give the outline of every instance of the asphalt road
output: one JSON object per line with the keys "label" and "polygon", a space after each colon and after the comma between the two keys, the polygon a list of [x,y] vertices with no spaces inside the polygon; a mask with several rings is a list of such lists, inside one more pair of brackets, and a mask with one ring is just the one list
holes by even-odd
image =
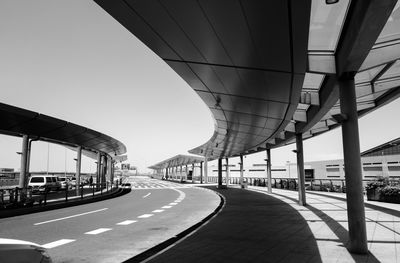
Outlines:
{"label": "asphalt road", "polygon": [[144,178],[136,178],[132,177],[128,180],[132,183],[132,190],[129,194],[116,198],[89,204],[50,211],[9,218],[0,219],[0,237],[26,240],[43,245],[48,248],[50,255],[55,262],[121,262],[159,243],[172,237],[193,225],[214,211],[220,201],[219,197],[213,191],[195,187],[190,187],[174,183]]}

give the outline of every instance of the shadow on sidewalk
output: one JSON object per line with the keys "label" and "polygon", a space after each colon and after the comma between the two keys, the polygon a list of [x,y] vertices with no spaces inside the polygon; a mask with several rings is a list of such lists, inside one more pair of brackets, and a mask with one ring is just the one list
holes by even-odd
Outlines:
{"label": "shadow on sidewalk", "polygon": [[[321,210],[316,208],[309,204],[307,204],[306,207],[308,210],[312,212],[322,220],[338,238],[338,241],[342,243],[344,247],[347,247],[348,239],[348,231],[339,223],[334,219],[325,213]],[[363,262],[376,263],[381,262],[370,252],[366,255],[353,254],[349,252],[355,262]],[[293,198],[280,194],[274,193],[274,195],[277,195],[293,201],[297,203],[298,201],[297,199]],[[336,200],[337,198],[332,197]],[[328,201],[324,203],[329,203]],[[326,195],[323,197],[327,197]],[[342,209],[343,211],[346,209]]]}
{"label": "shadow on sidewalk", "polygon": [[216,191],[225,196],[226,202],[225,206],[217,216],[193,234],[163,253],[148,262],[268,262],[321,262],[320,256],[317,245],[312,233],[303,217],[288,204],[274,197],[251,191],[231,188],[227,190],[219,190],[214,187],[206,187]]}

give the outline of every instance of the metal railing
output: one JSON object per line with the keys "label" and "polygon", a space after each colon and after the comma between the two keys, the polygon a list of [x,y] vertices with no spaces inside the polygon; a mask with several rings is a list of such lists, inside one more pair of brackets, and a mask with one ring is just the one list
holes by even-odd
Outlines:
{"label": "metal railing", "polygon": [[109,193],[118,188],[122,183],[122,179],[113,183],[111,182],[97,183],[99,184],[94,183],[90,185],[80,185],[79,195],[76,195],[76,188],[69,189],[67,186],[65,189],[54,191],[50,191],[50,189],[46,189],[40,192],[36,191],[30,186],[25,193],[22,188],[16,187],[0,189],[0,209],[14,208],[21,207],[27,207],[37,205],[47,205],[48,202],[62,201],[66,202],[79,199],[89,198],[93,198],[97,195],[101,195]]}
{"label": "metal railing", "polygon": [[[307,190],[318,191],[333,192],[337,192],[346,193],[346,184],[344,179],[306,179],[305,185]],[[277,188],[291,190],[298,190],[298,178],[272,178],[271,185],[273,188]],[[243,177],[243,181],[249,185],[254,186],[268,187],[268,182],[266,178],[254,177]],[[229,177],[229,184],[240,184],[240,177]],[[208,176],[207,183],[218,183],[218,176]],[[376,179],[372,178],[370,179],[363,179],[363,185],[364,187],[370,182],[374,181]],[[400,185],[400,179],[391,179],[389,183]],[[226,178],[222,177],[223,183],[225,185]]]}

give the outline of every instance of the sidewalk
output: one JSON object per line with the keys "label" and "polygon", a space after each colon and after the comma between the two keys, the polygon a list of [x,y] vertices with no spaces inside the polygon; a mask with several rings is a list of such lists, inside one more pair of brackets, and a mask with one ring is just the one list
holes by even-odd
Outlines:
{"label": "sidewalk", "polygon": [[375,207],[375,209],[366,206],[367,230],[370,254],[366,255],[360,255],[350,254],[345,247],[347,242],[347,222],[346,203],[337,196],[322,195],[318,192],[307,193],[307,207],[297,205],[298,192],[278,189],[273,189],[274,194],[268,195],[265,187],[251,187],[248,191],[232,187],[227,190],[219,190],[214,186],[208,186],[225,196],[226,202],[225,206],[217,216],[196,232],[161,254],[149,260],[149,262],[286,262],[400,262],[400,218],[397,210]]}

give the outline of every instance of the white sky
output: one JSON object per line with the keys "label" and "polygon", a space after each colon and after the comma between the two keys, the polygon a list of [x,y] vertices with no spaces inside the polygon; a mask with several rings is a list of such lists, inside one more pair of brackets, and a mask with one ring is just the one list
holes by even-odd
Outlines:
{"label": "white sky", "polygon": [[[35,111],[94,129],[120,140],[127,146],[129,162],[143,171],[146,167],[178,154],[186,154],[188,150],[201,145],[209,139],[213,132],[213,120],[208,109],[197,95],[175,72],[123,27],[91,0],[0,0],[0,102]],[[360,138],[362,151],[395,138],[399,137],[400,128],[396,118],[400,108],[400,102],[396,101],[360,119]],[[333,131],[304,142],[305,161],[342,158],[341,133],[339,128]],[[19,157],[15,152],[21,151],[21,139],[8,136],[0,136],[0,167],[20,168]],[[58,146],[50,145],[49,170],[54,171],[74,170],[75,153]],[[33,146],[31,170],[47,170],[48,144],[35,142]],[[272,165],[282,165],[287,161],[295,162],[295,156],[291,151],[296,146],[292,145],[272,151]],[[83,172],[94,172],[95,168],[93,160],[85,159],[83,165]],[[247,157],[246,162],[262,162],[266,153],[258,153]]]}

